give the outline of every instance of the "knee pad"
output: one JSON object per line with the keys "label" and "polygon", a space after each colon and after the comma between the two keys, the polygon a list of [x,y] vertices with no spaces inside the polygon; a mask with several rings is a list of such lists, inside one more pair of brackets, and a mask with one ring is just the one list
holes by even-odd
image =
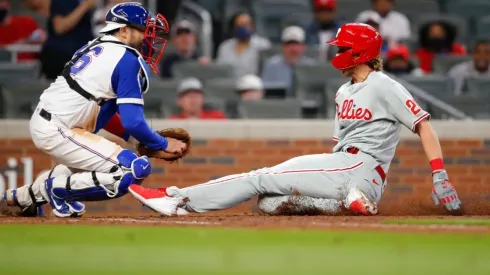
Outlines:
{"label": "knee pad", "polygon": [[130,170],[134,178],[138,180],[141,180],[147,177],[151,174],[151,168],[152,170],[151,164],[147,156],[143,156],[139,157],[133,152],[129,150],[125,149],[126,150],[121,151],[117,157],[119,164],[122,168],[126,170]]}

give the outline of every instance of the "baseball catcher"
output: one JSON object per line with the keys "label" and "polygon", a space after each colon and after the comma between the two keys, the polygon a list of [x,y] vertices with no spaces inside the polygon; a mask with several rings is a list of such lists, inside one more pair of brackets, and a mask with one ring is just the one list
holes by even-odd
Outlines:
{"label": "baseball catcher", "polygon": [[[44,91],[30,121],[30,131],[34,144],[60,164],[50,171],[43,174],[30,185],[8,190],[3,194],[0,206],[4,211],[17,207],[21,215],[34,217],[42,204],[49,203],[55,216],[60,217],[80,217],[85,211],[84,201],[99,201],[117,198],[127,194],[130,184],[140,184],[151,172],[151,164],[148,157],[161,158],[170,161],[176,161],[188,152],[190,145],[190,137],[183,129],[171,129],[155,132],[149,126],[144,117],[143,110],[144,103],[143,94],[149,90],[150,76],[150,69],[158,74],[158,64],[164,50],[169,27],[165,18],[159,14],[153,18],[141,4],[128,2],[116,5],[106,15],[106,26],[101,30],[102,36],[90,42],[75,53],[71,61],[67,63],[63,72],[49,88]],[[95,134],[103,129],[133,144],[138,144],[138,154]]]}

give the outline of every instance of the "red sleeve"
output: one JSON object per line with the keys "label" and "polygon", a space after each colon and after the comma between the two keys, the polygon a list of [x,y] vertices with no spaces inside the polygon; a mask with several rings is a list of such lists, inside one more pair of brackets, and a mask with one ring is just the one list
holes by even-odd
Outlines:
{"label": "red sleeve", "polygon": [[34,19],[29,17],[27,17],[24,19],[23,26],[29,33],[31,33],[39,29],[40,29],[40,27]]}
{"label": "red sleeve", "polygon": [[217,111],[216,114],[216,118],[221,119],[227,119],[226,115],[221,111]]}
{"label": "red sleeve", "polygon": [[455,44],[454,42],[452,49],[452,53],[456,55],[466,55],[467,53],[467,51],[464,45],[456,42]]}
{"label": "red sleeve", "polygon": [[124,138],[125,136],[125,130],[122,124],[120,116],[116,112],[108,122],[104,128],[104,130],[108,131],[110,133],[119,137]]}
{"label": "red sleeve", "polygon": [[209,110],[204,112],[202,117],[200,118],[207,119],[226,119],[226,115],[221,111],[217,110]]}
{"label": "red sleeve", "polygon": [[433,54],[427,51],[422,48],[419,48],[416,52],[415,54],[419,61],[419,67],[426,73],[430,73],[432,69]]}

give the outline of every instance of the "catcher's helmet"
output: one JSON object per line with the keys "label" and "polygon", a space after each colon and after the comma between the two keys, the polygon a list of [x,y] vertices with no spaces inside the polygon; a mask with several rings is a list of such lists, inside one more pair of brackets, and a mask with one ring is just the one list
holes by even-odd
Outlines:
{"label": "catcher's helmet", "polygon": [[132,28],[137,29],[144,32],[144,40],[142,48],[139,49],[144,59],[151,69],[156,73],[158,73],[158,65],[165,48],[167,40],[166,38],[169,32],[169,24],[163,15],[151,16],[147,10],[138,2],[128,2],[124,3],[118,4],[109,10],[106,16],[106,26],[100,30],[100,33],[106,33],[126,26]]}
{"label": "catcher's helmet", "polygon": [[329,44],[337,46],[337,47],[346,48],[347,50],[339,52],[332,60],[332,65],[337,69],[342,70],[353,67],[357,65],[363,64],[376,58],[380,55],[382,44],[382,38],[378,31],[369,25],[360,23],[347,23],[339,29],[335,38],[327,42]]}

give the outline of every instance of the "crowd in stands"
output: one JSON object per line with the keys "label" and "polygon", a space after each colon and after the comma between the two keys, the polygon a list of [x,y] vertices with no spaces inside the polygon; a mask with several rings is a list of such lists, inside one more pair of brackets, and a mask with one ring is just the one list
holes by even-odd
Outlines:
{"label": "crowd in stands", "polygon": [[[339,4],[343,0],[311,0],[311,21],[285,26],[280,31],[280,41],[275,41],[258,32],[253,12],[249,10],[240,10],[226,18],[228,31],[218,41],[214,41],[217,46],[212,56],[206,56],[200,51],[199,28],[194,21],[183,18],[173,23],[167,51],[160,64],[160,77],[165,80],[175,79],[175,68],[178,63],[197,62],[204,67],[209,64],[221,64],[231,67],[231,76],[236,82],[235,90],[238,100],[262,100],[267,87],[284,87],[286,96],[294,96],[295,67],[327,63],[337,52],[324,42],[334,38],[340,26],[346,22]],[[370,25],[379,30],[383,38],[383,65],[386,72],[399,76],[409,76],[422,77],[435,73],[434,60],[442,56],[465,56],[470,54],[471,58],[453,66],[446,74],[454,80],[454,94],[463,94],[465,77],[490,76],[490,42],[484,37],[466,44],[466,40],[458,39],[460,30],[453,22],[437,18],[413,29],[414,24],[403,10],[397,10],[397,0],[369,0],[372,8],[361,12],[352,20]],[[55,79],[76,50],[98,35],[98,31],[105,25],[105,15],[112,6],[126,0],[23,0],[24,7],[37,17],[45,20],[46,25],[42,26],[30,16],[12,14],[11,7],[14,0],[0,0],[0,47],[19,44],[43,45],[40,53],[18,52],[17,62],[28,62],[38,59],[41,65],[39,77],[50,80]],[[196,118],[205,119],[227,118],[227,114],[221,111],[207,109],[203,79],[183,78],[176,92],[179,110],[169,117],[176,119]]]}

